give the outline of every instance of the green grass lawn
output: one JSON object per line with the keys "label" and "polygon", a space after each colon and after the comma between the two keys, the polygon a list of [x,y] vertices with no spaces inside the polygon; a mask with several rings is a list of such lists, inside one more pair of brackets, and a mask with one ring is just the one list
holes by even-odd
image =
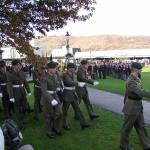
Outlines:
{"label": "green grass lawn", "polygon": [[[118,79],[110,77],[107,77],[107,79],[101,79],[97,80],[100,82],[100,85],[94,87],[96,88],[102,90],[109,91],[114,93],[121,94],[123,95],[125,92],[125,81]],[[143,67],[142,74],[142,84],[143,88],[150,91],[150,67],[145,67],[144,69]],[[95,86],[91,86],[93,87]]]}
{"label": "green grass lawn", "polygon": [[[55,139],[48,139],[45,134],[46,133],[45,126],[43,118],[43,115],[40,116],[41,121],[39,122],[35,121],[32,119],[32,115],[30,115],[28,120],[27,129],[23,131],[24,137],[24,143],[32,143],[35,147],[36,150],[84,150],[82,149],[91,150],[119,150],[119,142],[120,130],[122,123],[123,120],[121,116],[118,116],[106,111],[102,110],[98,108],[95,108],[95,112],[99,113],[101,117],[97,120],[91,121],[86,117],[86,120],[92,125],[90,128],[83,131],[80,127],[78,121],[74,121],[73,117],[73,113],[70,109],[69,118],[72,129],[69,131],[64,131],[63,129],[63,135],[62,137],[58,137]],[[140,147],[139,141],[135,133],[135,131],[133,131],[131,136],[132,146],[137,150],[141,150],[141,145]],[[84,115],[88,116],[87,115],[83,107],[82,106],[82,110],[84,110]],[[148,129],[149,133],[150,135],[150,129]]]}
{"label": "green grass lawn", "polygon": [[[24,138],[24,143],[30,143],[34,145],[35,149],[36,150],[84,150],[82,149],[91,150],[119,150],[119,144],[120,130],[122,125],[123,119],[123,117],[104,110],[97,107],[94,108],[95,113],[100,114],[100,117],[96,120],[93,121],[89,120],[87,113],[83,104],[81,104],[81,108],[86,120],[91,126],[90,128],[85,130],[81,130],[79,123],[79,122],[74,120],[73,118],[74,114],[72,108],[69,109],[69,113],[68,114],[70,125],[73,128],[69,131],[62,130],[63,134],[63,136],[62,137],[58,137],[55,139],[50,139],[45,135],[46,133],[45,123],[44,118],[42,112],[40,115],[40,121],[37,121],[33,120],[33,113],[27,114],[26,125],[26,129],[22,131]],[[130,137],[132,145],[136,150],[141,150],[141,147],[134,129]],[[33,108],[33,104],[34,100],[33,95],[27,100],[30,101],[30,104]],[[1,123],[3,119],[1,113],[0,116],[0,121]],[[149,133],[150,135],[150,128],[147,128]],[[30,84],[31,88],[34,85]]]}

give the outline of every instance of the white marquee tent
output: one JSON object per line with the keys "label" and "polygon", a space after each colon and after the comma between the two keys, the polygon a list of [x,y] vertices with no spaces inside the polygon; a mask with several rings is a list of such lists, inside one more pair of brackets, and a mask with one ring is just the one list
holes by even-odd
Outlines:
{"label": "white marquee tent", "polygon": [[149,57],[150,59],[150,49],[128,49],[126,50],[114,50],[98,51],[93,51],[81,52],[77,52],[75,53],[75,57],[76,59],[91,58],[128,58],[135,57],[133,58],[145,57]]}

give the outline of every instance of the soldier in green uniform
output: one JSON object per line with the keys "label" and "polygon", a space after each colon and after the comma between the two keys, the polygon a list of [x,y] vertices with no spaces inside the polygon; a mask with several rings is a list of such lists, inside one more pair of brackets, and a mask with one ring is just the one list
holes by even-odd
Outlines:
{"label": "soldier in green uniform", "polygon": [[2,61],[0,61],[0,83],[2,95],[2,102],[3,106],[4,118],[6,119],[11,117],[11,102],[9,100],[9,96],[7,90],[6,84],[7,80],[6,73],[6,68],[5,63],[2,59]]}
{"label": "soldier in green uniform", "polygon": [[44,72],[46,73],[42,75],[40,82],[41,82],[42,98],[41,102],[43,111],[44,113],[45,118],[47,127],[47,136],[50,138],[54,138],[58,135],[62,135],[61,131],[62,125],[62,111],[60,103],[58,96],[56,92],[56,90],[58,86],[57,82],[56,69],[56,63],[51,61],[47,65],[47,72]]}
{"label": "soldier in green uniform", "polygon": [[145,127],[143,113],[143,108],[142,101],[143,97],[150,97],[150,92],[144,90],[141,86],[141,79],[140,81],[139,76],[141,73],[142,66],[141,64],[137,62],[133,62],[131,65],[131,73],[126,83],[126,92],[125,103],[123,108],[124,118],[124,122],[121,131],[120,144],[120,148],[123,150],[132,150],[134,149],[129,146],[129,135],[133,127],[135,128],[141,143],[144,150],[150,150],[150,141],[147,134]]}
{"label": "soldier in green uniform", "polygon": [[78,82],[77,81],[75,76],[75,72],[76,66],[74,63],[68,63],[67,66],[67,70],[65,74],[64,72],[63,79],[64,85],[63,98],[64,96],[63,101],[63,125],[66,130],[70,129],[70,128],[67,122],[67,114],[70,104],[71,104],[74,110],[77,115],[78,119],[79,117],[80,124],[82,129],[88,128],[91,125],[86,124],[86,123],[83,116],[81,111],[80,109],[78,97],[76,93],[75,88],[77,86],[83,87],[85,84],[86,83]]}
{"label": "soldier in green uniform", "polygon": [[[76,87],[76,91],[79,98],[79,103],[80,103],[82,99],[84,103],[88,112],[88,114],[91,120],[92,120],[99,117],[99,115],[94,114],[93,111],[92,105],[91,105],[89,97],[87,88],[86,86],[82,87],[78,87],[80,86]],[[96,85],[100,84],[96,81],[89,79],[88,78],[87,70],[88,66],[88,64],[87,60],[82,60],[77,72],[77,79],[79,82],[83,82],[95,85]],[[77,118],[76,115],[75,118]]]}
{"label": "soldier in green uniform", "polygon": [[33,76],[34,90],[34,96],[35,100],[34,105],[34,119],[37,120],[39,119],[39,112],[41,111],[41,107],[40,102],[42,93],[41,90],[40,78],[41,76],[41,68],[37,66],[35,66],[33,71],[32,72]]}
{"label": "soldier in green uniform", "polygon": [[[25,75],[23,71],[21,71],[21,64],[20,60],[16,59],[15,58],[12,62],[12,71],[8,72],[7,73],[7,89],[9,96],[9,100],[14,103],[14,108],[16,115],[16,117],[19,128],[24,128],[24,122],[25,114],[28,108],[28,105],[26,96],[26,92],[27,91],[29,96],[31,95],[31,92],[27,81],[26,80]],[[25,92],[25,88],[26,90]]]}

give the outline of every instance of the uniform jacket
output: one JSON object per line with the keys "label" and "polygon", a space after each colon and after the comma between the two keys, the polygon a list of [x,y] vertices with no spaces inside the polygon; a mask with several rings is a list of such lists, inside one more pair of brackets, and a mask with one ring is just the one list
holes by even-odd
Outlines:
{"label": "uniform jacket", "polygon": [[[80,67],[79,68],[77,72],[77,80],[80,82],[85,82],[91,84],[95,83],[94,82],[93,80],[89,79],[88,80],[88,75],[86,70]],[[78,95],[87,94],[87,90],[86,86],[84,87],[76,87],[76,90]]]}
{"label": "uniform jacket", "polygon": [[[13,70],[9,72],[7,72],[7,89],[9,96],[9,98],[21,98],[22,96],[26,96],[26,95],[25,88],[29,94],[30,93],[31,93],[27,80],[26,80],[24,72],[20,70],[20,71],[17,72]],[[23,84],[24,86],[25,87],[13,88],[13,85],[20,85]]]}
{"label": "uniform jacket", "polygon": [[[67,72],[63,74],[63,79],[64,87],[74,87],[78,86],[78,83],[76,79],[76,75],[75,74],[71,74],[68,72]],[[68,90],[64,89],[63,93],[64,101],[66,101],[70,102],[76,100],[78,98],[75,90]]]}
{"label": "uniform jacket", "polygon": [[58,71],[56,71],[57,81],[58,86],[61,90],[62,91],[63,91],[64,85],[63,84],[63,80],[62,82],[63,78],[62,80],[63,75],[64,74]]}
{"label": "uniform jacket", "polygon": [[38,69],[34,69],[32,72],[33,76],[33,79],[34,85],[40,86],[40,75],[41,75]]}
{"label": "uniform jacket", "polygon": [[136,115],[142,112],[143,111],[142,98],[145,97],[150,97],[150,92],[148,92],[142,89],[141,84],[141,80],[137,77],[131,74],[128,79],[126,85],[125,103],[123,109],[124,114],[131,115]]}
{"label": "uniform jacket", "polygon": [[51,101],[54,99],[56,99],[59,103],[59,99],[57,94],[56,93],[56,92],[53,94],[48,93],[48,91],[56,91],[57,87],[58,87],[57,78],[56,74],[51,74],[53,73],[44,72],[46,73],[42,74],[40,82],[41,82],[42,97],[42,101],[41,104],[43,105],[46,103],[44,102],[49,102],[51,105]]}

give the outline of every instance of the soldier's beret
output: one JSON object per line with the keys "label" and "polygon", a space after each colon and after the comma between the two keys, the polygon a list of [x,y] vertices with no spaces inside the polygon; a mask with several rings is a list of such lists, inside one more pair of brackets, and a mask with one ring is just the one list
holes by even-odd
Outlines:
{"label": "soldier's beret", "polygon": [[68,63],[67,66],[67,68],[76,68],[76,64],[72,63]]}
{"label": "soldier's beret", "polygon": [[138,62],[133,62],[131,65],[132,68],[139,69],[139,70],[143,68],[142,64]]}
{"label": "soldier's beret", "polygon": [[12,61],[12,66],[19,64],[21,64],[21,61],[19,59],[15,59],[13,60]]}
{"label": "soldier's beret", "polygon": [[56,67],[57,66],[60,64],[58,62],[54,62],[56,63]]}
{"label": "soldier's beret", "polygon": [[51,61],[47,64],[47,68],[56,68],[57,64],[55,63],[57,62]]}
{"label": "soldier's beret", "polygon": [[82,60],[81,63],[83,65],[88,64],[88,61],[86,60]]}
{"label": "soldier's beret", "polygon": [[4,67],[5,65],[5,61],[1,60],[0,63],[0,67]]}

